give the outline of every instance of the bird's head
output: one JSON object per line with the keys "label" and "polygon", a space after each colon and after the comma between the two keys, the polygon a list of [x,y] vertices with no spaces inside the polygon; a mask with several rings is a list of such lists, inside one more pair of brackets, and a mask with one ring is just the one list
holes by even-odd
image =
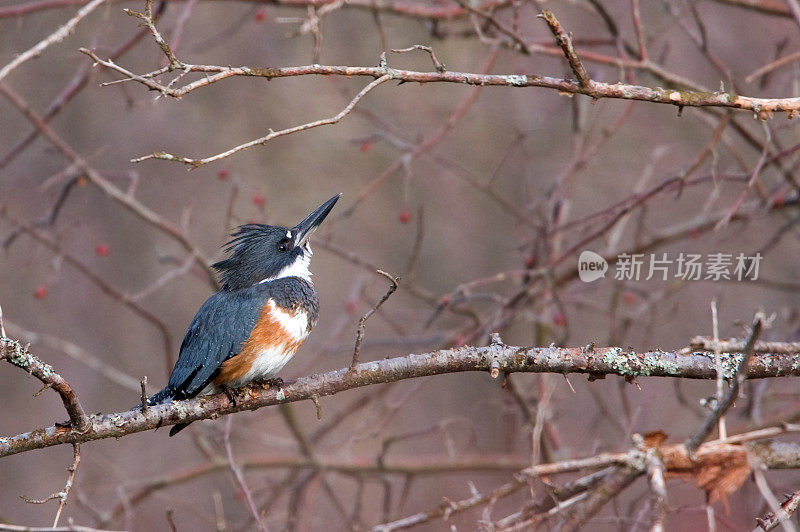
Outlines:
{"label": "bird's head", "polygon": [[226,246],[225,251],[230,253],[229,257],[212,265],[219,273],[225,290],[232,290],[249,287],[259,283],[292,276],[300,277],[310,282],[309,264],[312,253],[309,242],[309,237],[327,216],[341,195],[339,193],[321,205],[299,223],[291,228],[261,224],[247,224],[241,226],[232,234],[233,238]]}

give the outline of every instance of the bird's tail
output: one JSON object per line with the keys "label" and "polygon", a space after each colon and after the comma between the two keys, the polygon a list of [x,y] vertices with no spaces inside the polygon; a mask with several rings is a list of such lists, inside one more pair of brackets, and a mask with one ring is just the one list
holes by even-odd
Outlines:
{"label": "bird's tail", "polygon": [[162,403],[168,400],[173,398],[174,391],[168,386],[158,392],[148,399],[148,405],[150,406]]}
{"label": "bird's tail", "polygon": [[[174,390],[168,386],[163,389],[152,396],[147,400],[148,406],[152,406],[163,403],[174,398]],[[172,437],[188,426],[191,422],[187,423],[179,423],[170,428],[169,436]]]}
{"label": "bird's tail", "polygon": [[181,423],[177,424],[172,427],[171,428],[169,434],[170,437],[174,436],[182,430],[189,426],[191,422],[187,422],[189,423]]}
{"label": "bird's tail", "polygon": [[[158,392],[148,399],[148,405],[156,405],[165,402],[174,398],[174,390],[168,386]],[[188,426],[191,422],[187,423],[179,423],[170,428],[169,436],[172,437]]]}

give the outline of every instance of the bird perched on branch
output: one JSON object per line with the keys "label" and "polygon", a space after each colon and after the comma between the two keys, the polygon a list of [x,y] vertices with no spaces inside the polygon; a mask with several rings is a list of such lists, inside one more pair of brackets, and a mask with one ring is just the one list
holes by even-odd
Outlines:
{"label": "bird perched on branch", "polygon": [[[341,195],[336,195],[324,203],[293,228],[256,224],[241,225],[232,235],[233,239],[227,245],[228,258],[212,265],[220,274],[223,287],[202,305],[190,325],[181,346],[180,353],[167,386],[147,401],[151,405],[239,387],[255,382],[269,383],[292,357],[315,325],[318,314],[318,296],[311,281],[309,265],[312,252],[308,238],[328,215]],[[190,423],[181,423],[171,428],[169,436],[173,436]]]}

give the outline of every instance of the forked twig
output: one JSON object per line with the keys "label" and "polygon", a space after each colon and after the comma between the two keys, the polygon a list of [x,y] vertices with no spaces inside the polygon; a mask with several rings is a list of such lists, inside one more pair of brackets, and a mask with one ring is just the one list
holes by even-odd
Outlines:
{"label": "forked twig", "polygon": [[760,313],[755,319],[741,359],[737,367],[733,381],[725,397],[720,400],[709,417],[705,421],[698,431],[688,438],[685,443],[687,450],[691,456],[701,443],[706,439],[720,419],[733,404],[739,396],[743,384],[747,377],[748,364],[754,352],[755,343],[762,330],[763,325]]}
{"label": "forked twig", "polygon": [[359,101],[377,86],[391,79],[392,75],[386,74],[371,82],[356,95],[341,112],[332,117],[311,122],[297,126],[277,131],[270,130],[268,134],[260,138],[245,143],[213,156],[198,159],[179,156],[163,152],[156,152],[152,154],[132,159],[131,162],[139,162],[150,159],[157,159],[181,162],[190,166],[194,169],[201,166],[230,156],[238,152],[260,144],[263,145],[275,138],[326,125],[332,125],[337,123],[350,113]]}
{"label": "forked twig", "polygon": [[568,61],[570,66],[582,87],[586,87],[590,84],[591,80],[584,67],[574,48],[571,36],[565,32],[552,12],[548,10],[544,10],[539,16],[545,20],[556,39],[557,43],[562,49]]}
{"label": "forked twig", "polygon": [[431,47],[417,44],[407,48],[401,49],[391,49],[392,52],[396,53],[400,53],[409,52],[415,50],[421,50],[425,51],[430,54],[431,59],[435,68],[437,72],[442,73],[446,71],[445,65],[438,60],[432,48]]}
{"label": "forked twig", "polygon": [[61,491],[54,493],[43,499],[32,499],[23,495],[19,496],[26,502],[32,504],[44,504],[52,500],[59,499],[59,505],[53,522],[52,529],[56,529],[71,489],[73,485],[78,466],[81,458],[80,451],[80,444],[73,444],[73,460],[71,465],[67,469],[69,472],[68,478],[63,489]]}
{"label": "forked twig", "polygon": [[376,270],[377,273],[384,276],[392,283],[388,290],[376,305],[360,318],[354,349],[353,358],[350,367],[351,371],[358,364],[361,345],[364,335],[366,322],[397,289],[399,284],[400,278],[398,277],[394,277],[390,274],[382,270]]}
{"label": "forked twig", "polygon": [[51,388],[58,393],[69,416],[72,429],[80,434],[90,426],[91,422],[82,407],[75,392],[63,377],[54,371],[53,367],[43,362],[28,351],[27,347],[15,340],[4,337],[0,339],[0,360],[5,360],[11,364],[24,370],[41,381],[45,387]]}

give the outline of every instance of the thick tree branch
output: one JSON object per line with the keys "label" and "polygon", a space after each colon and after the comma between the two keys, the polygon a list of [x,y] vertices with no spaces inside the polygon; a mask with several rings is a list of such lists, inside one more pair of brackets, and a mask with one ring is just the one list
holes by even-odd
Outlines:
{"label": "thick tree branch", "polygon": [[172,88],[151,79],[167,70],[141,75],[137,75],[110,61],[102,59],[90,50],[81,47],[80,51],[105,67],[123,74],[131,81],[136,81],[167,96],[179,98],[196,89],[233,76],[276,78],[315,75],[361,76],[378,79],[387,75],[393,80],[421,83],[443,82],[482,86],[535,87],[554,89],[566,93],[581,94],[597,99],[605,98],[635,100],[685,107],[723,107],[747,110],[767,116],[775,112],[786,112],[793,117],[800,113],[800,97],[778,98],[755,98],[724,92],[685,91],[617,83],[613,84],[595,81],[585,86],[576,81],[532,74],[483,74],[452,71],[438,72],[426,72],[391,68],[382,66],[370,67],[323,65],[311,65],[275,68],[242,66],[236,67],[184,64],[183,68],[188,72],[200,72],[208,74],[203,78],[178,88]]}
{"label": "thick tree branch", "polygon": [[[485,347],[463,347],[363,363],[356,366],[301,378],[278,389],[246,388],[240,391],[235,406],[224,393],[150,407],[145,413],[139,409],[90,417],[88,429],[80,431],[61,426],[54,426],[10,437],[0,437],[0,457],[61,444],[71,444],[127,435],[174,424],[212,418],[236,412],[330,395],[374,384],[394,382],[406,379],[467,371],[490,371],[494,368],[504,373],[526,372],[567,374],[581,373],[599,377],[606,375],[618,375],[629,379],[650,376],[714,379],[716,375],[713,355],[705,352],[674,352],[656,351],[637,353],[616,347],[604,348],[533,348],[495,344]],[[800,376],[800,353],[757,353],[750,358],[747,369],[747,378],[761,378],[785,376]],[[723,353],[721,357],[726,378],[734,378],[742,355],[735,353]]]}
{"label": "thick tree branch", "polygon": [[[79,434],[87,430],[90,426],[90,422],[83,409],[73,389],[50,365],[43,362],[33,355],[17,341],[3,337],[0,341],[0,359],[5,360],[11,364],[24,370],[41,381],[47,387],[51,388],[58,393],[70,418],[71,432]],[[63,425],[56,428],[64,429]]]}

